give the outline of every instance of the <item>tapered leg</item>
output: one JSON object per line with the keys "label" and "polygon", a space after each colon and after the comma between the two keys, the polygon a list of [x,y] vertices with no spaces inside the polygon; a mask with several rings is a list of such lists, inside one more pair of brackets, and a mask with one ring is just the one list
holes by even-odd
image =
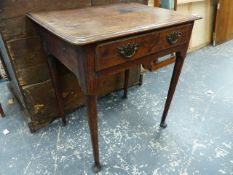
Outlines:
{"label": "tapered leg", "polygon": [[2,107],[1,102],[0,105],[0,113],[2,117],[5,117],[5,114]]}
{"label": "tapered leg", "polygon": [[57,69],[56,62],[55,58],[52,56],[48,56],[48,64],[51,77],[52,84],[54,88],[56,97],[57,99],[59,111],[63,124],[64,125],[66,124],[66,120],[65,116],[64,107],[61,91],[59,81],[59,77]]}
{"label": "tapered leg", "polygon": [[96,96],[94,95],[86,95],[86,103],[88,116],[88,120],[90,132],[92,145],[94,158],[94,162],[93,171],[96,173],[100,171],[101,169],[101,167],[99,159],[99,153],[98,136],[98,123],[97,125],[98,119],[97,113],[96,100]]}
{"label": "tapered leg", "polygon": [[124,80],[124,93],[123,98],[126,99],[128,94],[128,90],[129,78],[129,74],[130,72],[128,68],[126,71],[125,69]]}
{"label": "tapered leg", "polygon": [[143,74],[140,74],[139,81],[139,85],[140,87],[143,83]]}
{"label": "tapered leg", "polygon": [[179,77],[181,72],[185,57],[185,54],[181,54],[179,51],[176,55],[176,60],[173,72],[172,78],[171,80],[169,89],[166,102],[160,125],[162,128],[166,128],[167,126],[166,122],[165,122],[168,111],[174,94]]}

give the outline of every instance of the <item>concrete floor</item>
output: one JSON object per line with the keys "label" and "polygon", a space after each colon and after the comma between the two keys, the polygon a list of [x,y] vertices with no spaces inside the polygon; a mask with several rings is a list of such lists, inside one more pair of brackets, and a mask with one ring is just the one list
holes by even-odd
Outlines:
{"label": "concrete floor", "polygon": [[[207,47],[188,55],[182,73],[168,116],[168,126],[165,130],[158,128],[172,71],[172,65],[153,73],[146,73],[143,86],[130,87],[128,100],[121,100],[122,91],[110,94],[98,100],[100,144],[100,155],[103,168],[101,175],[170,175],[233,175],[233,68],[233,40],[217,47]],[[12,96],[6,88],[6,83],[0,83],[0,98],[6,111],[7,117],[0,120],[0,175],[43,174],[92,175],[91,166],[93,161],[85,108],[81,108],[68,115],[69,123],[64,128],[59,121],[55,122],[48,127],[41,130],[35,134],[30,133],[24,121],[22,113],[17,103],[10,104],[6,103]],[[8,129],[11,133],[7,135],[1,134],[4,129]]]}

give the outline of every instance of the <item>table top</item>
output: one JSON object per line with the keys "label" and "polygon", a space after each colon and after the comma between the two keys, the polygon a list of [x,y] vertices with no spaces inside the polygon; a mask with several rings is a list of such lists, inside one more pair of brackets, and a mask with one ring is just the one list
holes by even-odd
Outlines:
{"label": "table top", "polygon": [[168,10],[160,8],[150,7],[142,4],[136,3],[120,3],[118,4],[114,4],[102,6],[91,7],[78,9],[74,9],[54,11],[45,12],[31,13],[27,14],[28,17],[41,26],[49,31],[53,33],[62,39],[72,44],[77,45],[83,45],[114,38],[121,37],[127,35],[158,29],[192,21],[199,19],[201,17],[189,15],[185,15],[181,13]]}

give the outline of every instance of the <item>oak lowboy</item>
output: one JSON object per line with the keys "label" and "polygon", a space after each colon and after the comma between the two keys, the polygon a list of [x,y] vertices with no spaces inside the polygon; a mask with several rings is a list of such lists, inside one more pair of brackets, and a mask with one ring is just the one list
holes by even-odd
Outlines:
{"label": "oak lowboy", "polygon": [[128,78],[130,73],[128,68],[138,65],[142,65],[149,70],[151,65],[156,58],[172,53],[176,52],[176,60],[169,90],[160,126],[166,127],[165,119],[175,90],[187,51],[194,21],[201,17],[185,15],[175,12],[163,9],[149,7],[141,4],[133,3],[123,3],[117,4],[79,9],[34,13],[30,13],[27,15],[36,25],[41,37],[45,51],[48,56],[48,63],[50,70],[51,79],[55,90],[61,117],[64,124],[66,123],[63,104],[58,77],[58,71],[55,64],[57,60],[66,66],[69,70],[75,74],[82,90],[86,97],[86,102],[90,132],[94,157],[94,171],[97,172],[101,169],[99,158],[98,133],[96,100],[98,88],[102,81],[109,75],[125,70],[125,74],[124,97],[127,97]]}

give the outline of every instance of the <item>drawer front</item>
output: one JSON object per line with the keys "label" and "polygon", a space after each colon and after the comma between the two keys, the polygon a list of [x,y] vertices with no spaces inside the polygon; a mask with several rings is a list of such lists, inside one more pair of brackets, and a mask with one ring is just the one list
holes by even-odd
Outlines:
{"label": "drawer front", "polygon": [[137,59],[157,52],[166,49],[179,45],[189,42],[190,37],[192,29],[192,25],[190,24],[174,27],[168,29],[164,29],[128,38],[100,44],[96,48],[96,71],[105,69]]}

